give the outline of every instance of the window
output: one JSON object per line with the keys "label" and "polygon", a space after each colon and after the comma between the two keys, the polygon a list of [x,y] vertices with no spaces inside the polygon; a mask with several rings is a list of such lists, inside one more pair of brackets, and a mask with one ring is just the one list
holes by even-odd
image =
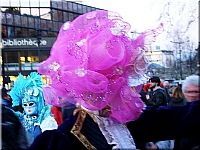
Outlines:
{"label": "window", "polygon": [[14,19],[14,24],[17,26],[21,26],[21,22],[20,15],[13,15]]}
{"label": "window", "polygon": [[78,5],[78,12],[81,13],[82,13],[82,5]]}
{"label": "window", "polygon": [[50,51],[41,51],[41,61],[43,61],[47,59],[50,55]]}
{"label": "window", "polygon": [[69,21],[73,21],[74,17],[73,19],[73,13],[69,13]]}
{"label": "window", "polygon": [[68,10],[70,11],[74,10],[72,8],[72,3],[70,2],[68,2]]}
{"label": "window", "polygon": [[5,14],[6,16],[6,20],[7,24],[13,25],[13,15],[11,13],[7,13]]}
{"label": "window", "polygon": [[73,3],[73,11],[75,12],[79,11],[77,10],[78,8],[76,7],[78,7],[76,3]]}
{"label": "window", "polygon": [[31,13],[30,12],[30,8],[21,8],[21,14],[24,15],[25,14],[30,15]]}
{"label": "window", "polygon": [[69,21],[69,13],[67,12],[63,12],[63,14],[64,22]]}
{"label": "window", "polygon": [[2,29],[1,30],[2,34],[2,38],[6,38],[7,37],[7,33],[6,26],[2,25],[1,27]]}
{"label": "window", "polygon": [[88,12],[86,10],[86,6],[83,6],[83,13],[84,13]]}
{"label": "window", "polygon": [[57,22],[58,18],[58,14],[57,10],[53,10],[54,13],[52,14],[53,18],[53,20],[56,20]]}
{"label": "window", "polygon": [[29,4],[29,0],[20,0],[21,6],[22,7],[30,7]]}
{"label": "window", "polygon": [[63,21],[63,15],[62,11],[57,11],[58,15],[58,21]]}
{"label": "window", "polygon": [[13,71],[17,70],[15,71],[19,70],[19,52],[5,52],[4,57],[5,55],[5,59],[4,62],[5,60],[4,66],[5,64],[4,68],[5,66],[5,71]]}
{"label": "window", "polygon": [[9,26],[7,28],[7,32],[8,38],[10,38],[14,37],[14,28]]}
{"label": "window", "polygon": [[37,8],[31,8],[31,15],[35,16],[39,16],[39,9]]}
{"label": "window", "polygon": [[29,30],[25,28],[22,28],[22,37],[28,37],[29,36],[28,33]]}
{"label": "window", "polygon": [[16,26],[15,31],[15,37],[20,38],[22,37],[22,32],[21,28],[17,28]]}
{"label": "window", "polygon": [[41,19],[40,23],[41,22],[40,28],[44,30],[47,29],[47,25],[46,22],[48,21]]}
{"label": "window", "polygon": [[25,16],[21,16],[21,25],[24,27],[28,27],[28,18]]}

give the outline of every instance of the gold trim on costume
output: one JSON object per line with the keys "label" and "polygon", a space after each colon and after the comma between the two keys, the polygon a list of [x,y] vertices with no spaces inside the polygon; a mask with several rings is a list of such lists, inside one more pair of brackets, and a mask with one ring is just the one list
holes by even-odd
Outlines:
{"label": "gold trim on costume", "polygon": [[[76,121],[70,132],[75,135],[88,150],[97,150],[87,139],[83,134],[80,133],[82,132],[80,132],[82,128],[83,124],[87,114],[87,112],[81,109],[80,111],[79,109],[79,113]],[[93,116],[92,118],[94,118]]]}

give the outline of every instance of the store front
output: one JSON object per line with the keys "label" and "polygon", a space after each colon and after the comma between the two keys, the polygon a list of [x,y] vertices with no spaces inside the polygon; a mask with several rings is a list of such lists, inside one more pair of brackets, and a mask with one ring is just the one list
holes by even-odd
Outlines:
{"label": "store front", "polygon": [[9,77],[11,81],[15,81],[17,76],[18,76],[19,72],[23,74],[23,75],[27,75],[31,72],[33,71],[37,71],[38,65],[41,62],[45,60],[49,57],[51,48],[56,39],[55,37],[51,37],[47,38],[42,38],[41,41],[39,48],[38,46],[37,39],[35,38],[20,38],[6,39],[2,39],[2,67],[2,75],[0,79],[0,83],[4,84],[3,83],[3,77]]}

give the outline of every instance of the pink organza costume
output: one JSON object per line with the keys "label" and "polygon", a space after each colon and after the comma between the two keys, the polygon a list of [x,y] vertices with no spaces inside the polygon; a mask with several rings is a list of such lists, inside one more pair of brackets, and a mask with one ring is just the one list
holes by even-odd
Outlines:
{"label": "pink organza costume", "polygon": [[[127,33],[130,29],[130,24],[124,21],[122,17],[116,13],[102,10],[98,10],[80,16],[73,21],[64,23],[61,28],[57,39],[52,48],[50,57],[45,61],[41,63],[38,69],[38,72],[49,77],[51,81],[49,85],[43,88],[44,96],[47,103],[61,107],[67,107],[70,103],[74,104],[78,103],[82,106],[89,110],[96,111],[101,110],[107,106],[109,106],[111,110],[110,118],[121,123],[125,123],[132,120],[136,120],[140,115],[144,106],[139,94],[142,84],[146,82],[145,73],[148,65],[148,61],[145,57],[145,50],[147,50],[145,46],[154,42],[157,35],[161,33],[163,29],[162,23],[154,30],[149,30],[142,33],[134,40],[130,39]],[[131,79],[132,87],[130,85],[129,80]]]}

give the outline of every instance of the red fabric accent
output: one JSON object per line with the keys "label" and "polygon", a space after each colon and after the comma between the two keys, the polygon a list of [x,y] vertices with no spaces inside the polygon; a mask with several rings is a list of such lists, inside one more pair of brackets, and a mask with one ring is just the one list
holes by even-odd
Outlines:
{"label": "red fabric accent", "polygon": [[53,106],[51,109],[52,114],[54,115],[54,119],[55,119],[58,125],[59,125],[63,122],[62,117],[62,115],[61,108],[56,106]]}
{"label": "red fabric accent", "polygon": [[144,85],[143,90],[147,93],[150,86],[150,83],[148,83]]}
{"label": "red fabric accent", "polygon": [[162,82],[160,83],[160,87],[163,87],[164,86]]}

